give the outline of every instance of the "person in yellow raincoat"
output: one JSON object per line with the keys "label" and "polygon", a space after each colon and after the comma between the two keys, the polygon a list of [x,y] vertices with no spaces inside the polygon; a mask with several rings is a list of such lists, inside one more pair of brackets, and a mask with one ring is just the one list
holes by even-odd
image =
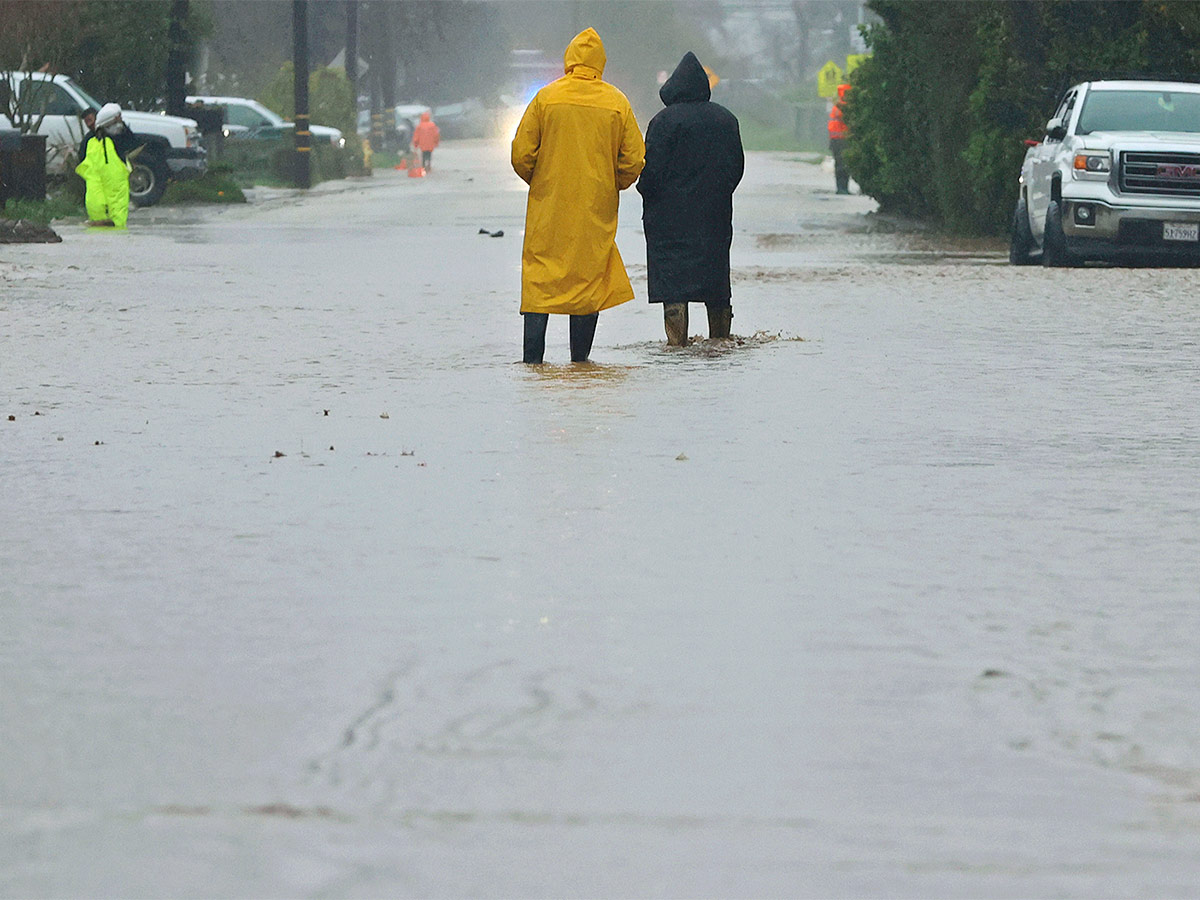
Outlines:
{"label": "person in yellow raincoat", "polygon": [[94,133],[85,141],[85,156],[75,170],[84,179],[86,187],[85,205],[90,225],[126,229],[129,201],[129,168],[126,161],[128,133],[122,121],[120,106],[111,102],[104,105],[96,114]]}
{"label": "person in yellow raincoat", "polygon": [[564,54],[565,75],[540,90],[527,107],[512,143],[512,166],[529,187],[522,264],[521,312],[524,320],[524,363],[542,363],[549,313],[569,314],[571,361],[586,361],[590,352],[599,312],[631,300],[634,294],[615,242],[620,191],[634,184],[644,165],[645,145],[630,105],[622,91],[600,80],[607,60],[603,45],[595,29],[587,28],[572,39]]}

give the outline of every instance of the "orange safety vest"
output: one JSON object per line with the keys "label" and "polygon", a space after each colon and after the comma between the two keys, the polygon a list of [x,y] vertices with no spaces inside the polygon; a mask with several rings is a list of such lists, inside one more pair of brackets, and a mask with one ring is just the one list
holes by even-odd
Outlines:
{"label": "orange safety vest", "polygon": [[845,139],[848,134],[848,129],[844,121],[841,104],[850,89],[850,85],[843,84],[838,86],[838,98],[831,110],[827,127],[829,138],[833,140]]}

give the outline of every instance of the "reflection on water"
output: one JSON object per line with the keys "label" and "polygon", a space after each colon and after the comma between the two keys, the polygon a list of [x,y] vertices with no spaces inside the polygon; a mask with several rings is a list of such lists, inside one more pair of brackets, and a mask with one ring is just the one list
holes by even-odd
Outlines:
{"label": "reflection on water", "polygon": [[572,390],[589,388],[606,385],[614,385],[622,383],[639,366],[620,365],[588,361],[580,363],[543,363],[539,365],[524,365],[525,380],[529,383],[546,384]]}

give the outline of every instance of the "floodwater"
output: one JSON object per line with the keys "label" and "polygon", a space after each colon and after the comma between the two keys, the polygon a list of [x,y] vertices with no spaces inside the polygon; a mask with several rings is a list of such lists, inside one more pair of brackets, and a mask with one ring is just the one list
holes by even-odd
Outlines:
{"label": "floodwater", "polygon": [[517,303],[524,192],[499,149],[465,142],[438,150],[430,179],[391,173],[297,193],[263,190],[247,208],[136,211],[126,236],[65,227],[62,245],[0,247],[0,888],[4,896],[298,896],[1195,897],[1200,883],[1200,305],[1189,269],[1009,269],[1001,246],[911,234],[874,215],[869,198],[834,196],[831,175],[785,154],[752,154],[736,202],[734,341],[665,348],[659,311],[648,306],[637,194],[624,194],[620,242],[640,299],[601,315],[592,364],[569,364],[565,319],[551,318],[545,367],[520,365]]}

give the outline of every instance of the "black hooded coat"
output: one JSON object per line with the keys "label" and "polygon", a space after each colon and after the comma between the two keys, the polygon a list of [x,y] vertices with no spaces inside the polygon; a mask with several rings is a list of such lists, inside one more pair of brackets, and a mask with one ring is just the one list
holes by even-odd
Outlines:
{"label": "black hooded coat", "polygon": [[688,51],[659,92],[666,107],[651,120],[646,132],[646,163],[636,187],[643,197],[643,221],[647,247],[648,291],[650,303],[703,302],[716,306],[728,305],[731,296],[729,254],[732,238],[732,196],[743,175],[744,158],[737,118],[721,105],[711,102],[708,76],[694,54]]}

